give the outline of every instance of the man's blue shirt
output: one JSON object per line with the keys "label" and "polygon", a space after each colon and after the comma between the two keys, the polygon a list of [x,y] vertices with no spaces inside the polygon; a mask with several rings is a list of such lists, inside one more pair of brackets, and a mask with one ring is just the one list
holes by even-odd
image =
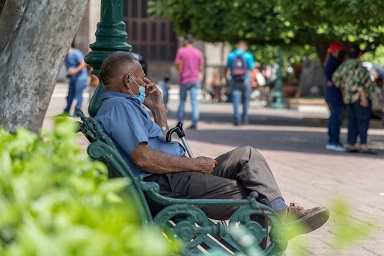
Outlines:
{"label": "man's blue shirt", "polygon": [[143,142],[147,143],[148,147],[154,149],[176,156],[185,156],[185,150],[182,145],[177,142],[166,142],[162,130],[151,118],[145,108],[141,106],[138,100],[126,94],[114,92],[104,92],[102,95],[102,106],[98,111],[95,119],[101,126],[104,131],[112,140],[120,155],[130,168],[135,176],[149,176],[151,174],[136,167],[132,162],[129,157],[135,150],[139,144]]}
{"label": "man's blue shirt", "polygon": [[[242,56],[246,63],[248,68],[248,70],[254,68],[254,60],[253,56],[250,52],[242,50],[243,49],[236,49],[229,53],[227,61],[226,66],[227,67],[231,69],[232,67],[232,62],[235,60],[236,56],[242,55]],[[247,80],[250,80],[250,77],[249,72],[247,72],[246,77]],[[231,73],[231,79],[232,77],[232,71]]]}
{"label": "man's blue shirt", "polygon": [[[66,58],[65,59],[65,67],[66,65],[67,70],[77,68],[80,63],[84,60],[84,56],[80,50],[73,48],[72,49],[71,53],[67,54]],[[85,66],[80,72],[78,72],[70,77],[70,79],[87,79],[88,76],[87,71]]]}

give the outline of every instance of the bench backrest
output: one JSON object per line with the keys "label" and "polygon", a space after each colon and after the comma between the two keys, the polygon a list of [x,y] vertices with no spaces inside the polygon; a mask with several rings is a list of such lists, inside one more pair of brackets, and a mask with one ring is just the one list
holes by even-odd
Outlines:
{"label": "bench backrest", "polygon": [[101,96],[102,94],[105,90],[102,82],[100,81],[99,85],[97,86],[94,94],[93,97],[92,97],[88,107],[88,112],[91,117],[95,117],[102,104],[102,98]]}
{"label": "bench backrest", "polygon": [[118,153],[111,139],[105,135],[98,123],[91,117],[85,117],[84,113],[80,109],[76,109],[76,114],[81,118],[82,122],[79,122],[79,129],[91,143],[87,149],[87,153],[91,158],[102,162],[107,166],[109,174],[109,178],[114,178],[123,177],[129,179],[130,182],[126,189],[131,196],[133,200],[139,207],[137,207],[143,224],[144,223],[152,222],[152,218],[150,212],[149,207],[144,195],[140,182],[133,174],[127,165]]}

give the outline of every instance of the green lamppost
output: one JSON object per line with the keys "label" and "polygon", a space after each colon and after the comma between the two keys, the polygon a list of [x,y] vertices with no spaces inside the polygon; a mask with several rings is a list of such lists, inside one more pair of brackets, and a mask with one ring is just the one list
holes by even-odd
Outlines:
{"label": "green lamppost", "polygon": [[[85,62],[93,68],[92,74],[93,74],[99,77],[100,68],[104,59],[114,52],[117,51],[131,51],[132,47],[127,42],[127,38],[126,25],[123,20],[123,0],[101,0],[101,10],[100,21],[97,25],[96,36],[96,42],[90,45],[91,51],[85,58]],[[101,104],[101,93],[105,90],[101,83],[97,88],[95,93],[92,98],[88,108],[89,115],[93,117],[95,116]]]}
{"label": "green lamppost", "polygon": [[278,62],[277,77],[275,83],[275,89],[273,93],[272,94],[272,102],[271,107],[273,108],[277,108],[279,109],[284,108],[284,102],[282,90],[283,80],[282,82],[282,77],[283,57],[283,51],[281,47],[280,48],[278,54]]}

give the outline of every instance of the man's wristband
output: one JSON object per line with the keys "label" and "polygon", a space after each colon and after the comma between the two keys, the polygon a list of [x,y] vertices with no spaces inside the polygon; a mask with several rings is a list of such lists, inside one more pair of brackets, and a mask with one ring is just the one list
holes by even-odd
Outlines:
{"label": "man's wristband", "polygon": [[163,126],[161,127],[162,131],[164,131],[169,130],[169,126]]}

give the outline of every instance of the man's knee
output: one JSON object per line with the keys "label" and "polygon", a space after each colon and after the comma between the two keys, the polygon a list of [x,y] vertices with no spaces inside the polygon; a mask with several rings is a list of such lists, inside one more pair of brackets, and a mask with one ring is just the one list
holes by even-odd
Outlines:
{"label": "man's knee", "polygon": [[251,155],[253,153],[259,154],[260,155],[259,151],[256,149],[250,146],[242,146],[244,147],[240,147],[236,149],[239,150],[243,152],[245,153],[243,154],[247,154]]}
{"label": "man's knee", "polygon": [[240,151],[238,152],[242,152],[241,157],[243,160],[248,159],[248,160],[252,160],[252,159],[259,162],[260,161],[265,161],[265,160],[261,153],[256,149],[250,146],[244,146],[236,149]]}

